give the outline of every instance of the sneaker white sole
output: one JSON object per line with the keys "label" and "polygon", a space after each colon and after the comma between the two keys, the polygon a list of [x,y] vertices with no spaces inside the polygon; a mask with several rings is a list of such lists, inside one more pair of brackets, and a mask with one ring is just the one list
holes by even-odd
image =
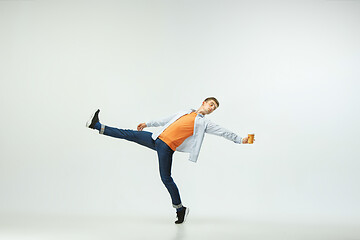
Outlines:
{"label": "sneaker white sole", "polygon": [[88,129],[91,124],[93,118],[97,110],[97,108],[93,113],[90,118],[86,123],[86,126]]}
{"label": "sneaker white sole", "polygon": [[189,213],[189,210],[191,209],[187,208],[186,207],[184,219],[183,223],[185,223],[186,220]]}

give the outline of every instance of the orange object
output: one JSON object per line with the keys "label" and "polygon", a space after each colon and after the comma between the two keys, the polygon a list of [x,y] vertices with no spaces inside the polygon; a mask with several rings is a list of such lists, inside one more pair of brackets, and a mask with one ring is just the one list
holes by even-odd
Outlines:
{"label": "orange object", "polygon": [[254,139],[254,135],[256,134],[248,134],[248,142],[249,144],[253,144]]}
{"label": "orange object", "polygon": [[181,117],[173,123],[162,132],[159,137],[162,140],[174,151],[183,143],[185,139],[192,135],[193,135],[195,118],[197,114],[194,112],[190,113]]}

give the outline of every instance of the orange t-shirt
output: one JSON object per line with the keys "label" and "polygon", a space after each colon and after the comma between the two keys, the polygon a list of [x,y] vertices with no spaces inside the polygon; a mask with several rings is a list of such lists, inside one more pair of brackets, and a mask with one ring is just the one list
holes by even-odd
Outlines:
{"label": "orange t-shirt", "polygon": [[190,113],[181,117],[164,130],[160,135],[159,138],[163,141],[174,151],[183,143],[185,139],[192,135],[193,135],[195,118],[197,114],[194,112]]}

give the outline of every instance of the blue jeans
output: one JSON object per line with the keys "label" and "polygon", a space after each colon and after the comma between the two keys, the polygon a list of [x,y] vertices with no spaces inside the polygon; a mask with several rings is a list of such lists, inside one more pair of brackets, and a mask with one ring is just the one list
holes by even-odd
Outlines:
{"label": "blue jeans", "polygon": [[174,151],[165,143],[160,139],[158,138],[155,140],[152,139],[152,133],[145,131],[137,131],[121,129],[111,127],[103,125],[101,127],[97,127],[101,134],[134,142],[154,150],[157,151],[158,156],[160,176],[163,183],[167,189],[171,196],[172,202],[174,208],[178,209],[182,208],[182,205],[178,188],[177,187],[171,176],[172,159]]}

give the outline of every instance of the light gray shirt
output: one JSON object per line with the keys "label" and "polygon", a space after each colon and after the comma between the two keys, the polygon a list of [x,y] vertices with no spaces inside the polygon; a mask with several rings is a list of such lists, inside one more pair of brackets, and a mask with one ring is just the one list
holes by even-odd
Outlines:
{"label": "light gray shirt", "polygon": [[[198,157],[205,134],[207,133],[223,137],[236,143],[241,144],[242,138],[236,134],[216,124],[205,118],[205,116],[201,114],[197,114],[194,123],[194,128],[193,135],[187,138],[175,151],[190,153],[189,160],[193,162],[197,162]],[[157,127],[161,126],[161,128],[156,131],[152,134],[152,137],[155,141],[161,133],[168,127],[178,119],[183,116],[190,113],[196,111],[193,109],[181,111],[176,114],[160,120],[150,121],[146,123],[147,127]]]}

